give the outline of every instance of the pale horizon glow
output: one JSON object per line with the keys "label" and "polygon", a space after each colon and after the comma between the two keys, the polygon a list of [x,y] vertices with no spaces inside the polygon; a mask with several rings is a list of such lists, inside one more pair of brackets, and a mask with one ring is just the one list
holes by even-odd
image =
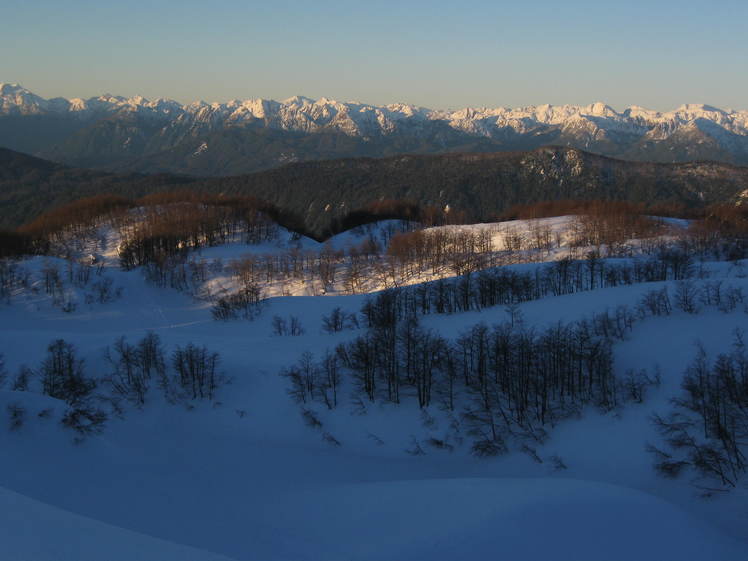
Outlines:
{"label": "pale horizon glow", "polygon": [[600,100],[620,112],[633,105],[666,113],[684,104],[705,104],[724,109],[748,109],[748,73],[744,72],[748,54],[744,23],[748,18],[748,3],[734,1],[700,2],[585,1],[527,3],[471,0],[463,2],[322,1],[315,3],[276,0],[272,2],[131,1],[126,4],[42,0],[33,3],[5,0],[0,25],[0,82],[18,83],[42,97],[89,98],[108,93],[127,97],[170,98],[185,104],[200,100],[211,102],[256,98],[283,100],[298,95],[377,105],[404,103],[435,109],[518,107],[547,104],[585,106]]}

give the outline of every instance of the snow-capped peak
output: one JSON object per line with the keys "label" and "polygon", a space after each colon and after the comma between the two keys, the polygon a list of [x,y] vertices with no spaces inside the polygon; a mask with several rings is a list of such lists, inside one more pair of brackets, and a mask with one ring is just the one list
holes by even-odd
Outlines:
{"label": "snow-capped peak", "polygon": [[23,92],[32,93],[16,83],[0,83],[0,95],[9,95],[18,93]]}
{"label": "snow-capped peak", "polygon": [[43,113],[58,107],[59,103],[50,104],[48,101],[34,94],[19,84],[15,83],[0,83],[0,114],[30,114]]}
{"label": "snow-capped peak", "polygon": [[304,96],[297,95],[286,99],[281,102],[284,105],[294,106],[298,106],[313,105],[315,102],[315,100]]}
{"label": "snow-capped peak", "polygon": [[464,134],[492,138],[506,138],[507,134],[523,135],[557,131],[564,134],[564,142],[590,149],[589,142],[606,138],[609,132],[619,132],[645,139],[665,140],[680,129],[698,121],[700,129],[724,143],[734,142],[735,134],[746,139],[744,152],[748,155],[748,111],[723,110],[706,104],[685,104],[669,112],[659,112],[634,105],[619,113],[610,106],[600,101],[585,105],[556,105],[544,104],[513,108],[501,107],[469,107],[453,110],[435,110],[404,103],[394,103],[383,106],[354,102],[341,102],[329,97],[314,99],[299,95],[280,101],[268,99],[237,99],[224,103],[202,101],[185,104],[162,98],[150,100],[140,95],[125,97],[107,94],[87,99],[44,99],[15,83],[0,83],[0,115],[69,114],[82,118],[119,113],[135,113],[140,116],[162,120],[165,126],[178,122],[189,127],[191,134],[216,130],[221,127],[260,121],[264,127],[311,133],[326,129],[366,138],[376,135],[387,135],[408,127],[422,127],[424,122],[441,122]]}
{"label": "snow-capped peak", "polygon": [[598,101],[591,104],[584,109],[585,113],[592,116],[611,117],[616,117],[620,115],[617,112],[607,104]]}

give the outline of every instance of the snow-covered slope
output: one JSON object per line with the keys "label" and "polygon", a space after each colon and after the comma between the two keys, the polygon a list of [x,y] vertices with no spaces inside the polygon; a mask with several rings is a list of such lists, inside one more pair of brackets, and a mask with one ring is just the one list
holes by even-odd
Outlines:
{"label": "snow-covered slope", "polygon": [[0,487],[0,533],[2,540],[0,559],[7,560],[62,561],[99,561],[103,559],[114,561],[230,561],[227,557],[172,543],[113,526],[59,509]]}
{"label": "snow-covered slope", "polygon": [[[63,338],[76,346],[90,374],[104,377],[111,369],[104,352],[122,335],[133,344],[149,330],[159,335],[168,353],[192,341],[220,353],[222,369],[233,381],[219,389],[216,401],[169,404],[154,387],[142,409],[125,404],[122,418],[113,415],[103,432],[74,443],[75,433],[58,422],[64,403],[33,391],[0,391],[0,561],[76,561],[94,559],[296,560],[337,559],[378,560],[502,559],[523,560],[742,560],[748,557],[748,493],[744,487],[705,500],[687,479],[668,480],[657,476],[643,447],[658,436],[649,420],[653,412],[663,412],[677,393],[697,337],[712,356],[723,351],[735,328],[747,325],[742,307],[727,313],[710,308],[697,316],[681,312],[640,320],[626,340],[615,345],[615,373],[660,364],[663,383],[642,402],[603,412],[591,407],[549,429],[549,437],[534,449],[539,461],[515,448],[500,457],[479,459],[455,439],[451,449],[426,446],[427,438],[456,433],[449,414],[435,403],[425,414],[413,403],[355,405],[346,390],[336,411],[311,403],[325,430],[307,427],[279,372],[307,351],[317,355],[363,332],[363,328],[325,334],[321,320],[337,307],[350,314],[359,311],[366,295],[272,297],[254,321],[213,321],[207,303],[145,281],[141,270],[120,271],[112,254],[104,252],[100,279],[110,278],[122,295],[106,303],[80,301],[77,308],[64,313],[45,295],[38,273],[56,263],[64,273],[65,262],[39,258],[19,263],[35,275],[0,305],[0,351],[12,376],[23,363],[36,369],[52,339]],[[539,329],[561,322],[571,322],[616,305],[635,306],[648,290],[677,286],[675,282],[627,285],[525,302],[519,307],[527,325]],[[508,311],[501,306],[463,313],[424,316],[423,325],[451,338],[480,321],[488,325],[508,319]],[[745,263],[706,263],[701,267],[705,281],[748,289]],[[390,222],[338,236],[329,246],[340,249],[405,225]],[[280,238],[256,250],[281,254],[296,242],[301,249],[320,250],[311,240]],[[299,337],[273,334],[275,317],[298,317],[305,330]],[[230,244],[203,250],[203,259],[230,259],[253,247]],[[10,430],[8,414],[13,406],[26,412],[22,426]],[[543,220],[542,225],[563,234],[569,218]],[[522,221],[508,225],[520,232],[532,232],[534,222]],[[496,224],[470,227],[501,236]],[[559,469],[548,460],[552,455],[562,458],[566,469]],[[425,454],[410,451],[414,441],[424,443]],[[531,263],[515,267],[530,271],[542,265]]]}
{"label": "snow-covered slope", "polygon": [[[364,417],[344,409],[324,423],[343,445],[332,448],[303,423],[276,372],[306,349],[318,352],[341,338],[318,333],[317,321],[335,305],[353,311],[360,305],[361,297],[276,299],[254,323],[216,323],[185,297],[143,285],[135,275],[126,286],[127,300],[72,315],[43,313],[15,305],[2,309],[0,336],[10,369],[41,355],[48,341],[58,336],[75,343],[92,367],[105,368],[102,349],[124,333],[132,340],[153,328],[169,346],[194,340],[220,352],[234,381],[221,396],[221,406],[187,410],[156,401],[111,423],[104,434],[76,445],[54,419],[36,419],[36,411],[50,406],[17,392],[3,392],[1,406],[21,402],[29,413],[27,423],[17,431],[0,430],[0,444],[7,455],[0,465],[0,482],[8,491],[0,492],[0,533],[6,546],[0,552],[2,561],[85,559],[211,559],[219,557],[144,538],[143,534],[240,559],[446,559],[462,558],[561,559],[743,559],[748,552],[742,520],[747,514],[743,489],[731,496],[705,500],[685,481],[668,482],[655,475],[642,446],[655,435],[647,420],[652,411],[660,411],[676,386],[695,336],[716,352],[745,315],[686,318],[680,316],[654,321],[622,347],[623,367],[659,361],[668,377],[652,401],[617,415],[589,412],[582,421],[569,420],[557,429],[539,454],[559,454],[569,468],[559,473],[516,452],[494,460],[475,460],[462,451],[429,451],[422,457],[405,453],[412,436],[438,432],[441,424],[426,430],[417,410],[371,409]],[[539,325],[579,317],[611,301],[634,303],[646,287],[632,287],[524,304],[526,320]],[[448,334],[476,321],[497,322],[506,316],[502,309],[429,319],[429,325]],[[273,337],[269,318],[275,314],[300,316],[308,332],[300,337]],[[669,333],[664,347],[651,333]]]}

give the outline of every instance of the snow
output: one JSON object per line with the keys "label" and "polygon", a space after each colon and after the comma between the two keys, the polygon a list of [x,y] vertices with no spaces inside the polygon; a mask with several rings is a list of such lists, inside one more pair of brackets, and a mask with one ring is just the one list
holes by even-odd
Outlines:
{"label": "snow", "polygon": [[[608,413],[591,409],[552,428],[550,438],[536,449],[543,464],[518,451],[493,459],[477,459],[455,440],[454,451],[427,448],[425,456],[406,453],[412,441],[450,434],[448,414],[432,406],[430,423],[414,405],[370,405],[362,416],[348,402],[333,412],[316,410],[326,430],[342,444],[336,448],[323,440],[321,431],[306,427],[278,372],[308,350],[317,355],[361,333],[355,329],[330,335],[322,332],[321,318],[338,305],[349,313],[358,311],[366,295],[274,297],[255,321],[216,322],[211,319],[208,302],[147,284],[140,271],[119,271],[112,251],[119,239],[109,230],[102,274],[123,289],[121,298],[105,304],[84,304],[69,314],[57,309],[43,291],[23,290],[0,306],[0,350],[11,375],[23,364],[36,368],[51,340],[61,337],[76,345],[92,375],[108,372],[103,351],[123,334],[133,344],[150,329],[159,334],[167,350],[193,341],[221,354],[221,367],[233,381],[219,391],[218,404],[170,405],[154,391],[143,410],[129,408],[122,419],[112,418],[104,432],[76,444],[70,431],[59,424],[63,403],[33,392],[0,392],[0,561],[59,561],[157,559],[162,560],[445,559],[580,560],[619,559],[740,560],[748,558],[748,492],[743,486],[726,495],[704,500],[687,479],[665,480],[656,475],[643,446],[658,437],[648,420],[653,412],[665,412],[699,338],[711,355],[725,350],[734,328],[748,326],[743,309],[726,314],[710,309],[694,316],[681,313],[640,321],[628,339],[615,345],[616,372],[660,364],[664,382],[641,403]],[[528,302],[520,306],[525,323],[541,328],[559,321],[573,321],[621,304],[635,305],[645,291],[673,283],[652,283],[617,287]],[[322,244],[283,232],[276,241],[253,247],[237,243],[202,249],[199,258],[226,261],[248,252],[284,252],[294,245],[317,252]],[[503,307],[476,312],[424,316],[422,323],[451,338],[477,322],[495,323],[508,318]],[[710,278],[748,291],[745,269],[728,263],[704,263]],[[335,248],[345,248],[404,224],[392,222],[341,234],[328,243]],[[297,338],[272,335],[272,317],[298,316],[306,332]],[[27,412],[21,429],[8,430],[6,408],[14,403]],[[544,219],[539,223],[563,234],[571,218]],[[39,271],[54,259],[33,258],[22,263],[29,271]],[[444,228],[501,231],[507,223]],[[555,472],[548,458],[560,455],[568,469]],[[510,227],[530,231],[533,222],[516,221]],[[541,265],[530,263],[514,267],[527,270]]]}
{"label": "snow", "polygon": [[0,558],[17,560],[54,561],[100,561],[103,557],[110,561],[149,561],[157,559],[161,561],[230,561],[227,557],[167,542],[83,517],[43,503],[0,487],[0,527],[3,540]]}
{"label": "snow", "polygon": [[151,101],[141,96],[127,98],[108,94],[86,100],[45,100],[17,84],[0,84],[0,114],[34,114],[97,111],[111,112],[132,111],[142,114],[174,119],[188,118],[196,123],[214,122],[226,125],[248,120],[263,119],[268,126],[290,130],[312,132],[329,127],[354,136],[368,136],[375,133],[389,134],[413,121],[414,127],[424,120],[443,120],[455,129],[474,135],[493,137],[507,127],[519,134],[545,127],[574,127],[583,122],[586,128],[605,131],[627,131],[644,137],[665,138],[683,126],[688,126],[699,120],[706,120],[724,129],[715,131],[721,138],[730,133],[748,137],[748,111],[722,110],[705,104],[685,104],[670,112],[659,112],[632,105],[620,113],[601,101],[586,105],[541,105],[512,108],[464,108],[456,110],[429,109],[402,103],[377,106],[350,101],[342,102],[326,97],[317,100],[297,95],[281,101],[266,99],[233,100],[226,103],[193,102],[184,106],[175,101],[161,98]]}
{"label": "snow", "polygon": [[208,150],[208,143],[206,142],[202,142],[198,148],[194,151],[192,155],[193,157],[198,156],[202,153]]}
{"label": "snow", "polygon": [[[273,510],[287,527],[301,529],[299,538],[311,542],[322,540],[331,558],[448,560],[464,558],[529,560],[534,559],[574,560],[591,559],[629,560],[690,559],[738,559],[746,550],[731,540],[722,541],[717,533],[665,502],[645,494],[606,484],[572,480],[502,478],[498,479],[471,478],[467,479],[436,479],[350,485],[309,492]],[[327,514],[323,519],[306,520],[303,515],[312,506]],[[374,545],[365,537],[371,533],[387,537],[383,545]],[[622,528],[635,539],[625,540],[620,532]],[[340,544],[340,534],[353,539]],[[312,554],[299,559],[315,559]]]}

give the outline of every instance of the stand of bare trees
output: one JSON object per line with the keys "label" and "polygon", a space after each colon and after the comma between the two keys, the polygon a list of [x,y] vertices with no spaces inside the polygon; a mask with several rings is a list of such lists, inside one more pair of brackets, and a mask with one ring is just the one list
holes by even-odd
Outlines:
{"label": "stand of bare trees", "polygon": [[278,225],[261,211],[247,202],[234,200],[205,202],[198,200],[187,200],[165,204],[156,204],[152,201],[138,213],[119,223],[123,241],[119,254],[121,266],[127,270],[147,264],[163,267],[176,259],[183,258],[190,249],[211,246],[237,240],[246,243],[259,243],[277,238]]}
{"label": "stand of bare trees", "polygon": [[112,347],[107,349],[105,356],[111,368],[111,373],[106,379],[115,394],[141,407],[145,404],[151,387],[156,384],[168,401],[214,400],[217,389],[228,380],[218,369],[221,360],[219,354],[204,347],[189,343],[183,347],[177,346],[171,354],[171,360],[167,361],[164,348],[158,335],[150,332],[135,345],[128,344],[124,337],[119,338]]}
{"label": "stand of bare trees", "polygon": [[706,209],[703,218],[694,221],[689,228],[688,240],[692,250],[695,254],[712,256],[718,259],[732,260],[743,259],[748,256],[748,207],[744,205],[716,205]]}
{"label": "stand of bare trees", "polygon": [[93,393],[98,386],[96,379],[89,377],[85,374],[85,363],[77,354],[75,347],[61,338],[48,345],[47,354],[39,369],[38,375],[41,381],[42,393],[66,402],[69,406],[62,419],[63,425],[72,428],[82,435],[86,435],[100,432],[107,419],[106,413],[95,404],[95,397]]}
{"label": "stand of bare trees", "polygon": [[368,299],[361,311],[369,326],[376,322],[378,314],[385,313],[398,318],[403,318],[413,314],[452,313],[486,308],[500,305],[505,306],[550,296],[557,296],[602,288],[648,282],[689,279],[696,273],[690,255],[677,249],[668,249],[646,259],[637,259],[621,263],[608,263],[592,252],[585,260],[565,259],[533,268],[531,272],[505,268],[492,269],[451,279],[442,279],[413,286],[385,290]]}
{"label": "stand of bare trees", "polygon": [[134,346],[127,343],[125,337],[121,337],[114,343],[113,348],[106,351],[106,358],[112,369],[111,373],[108,379],[114,391],[139,406],[145,405],[146,397],[155,378],[161,387],[168,384],[163,348],[159,337],[154,332],[150,332]]}
{"label": "stand of bare trees", "polygon": [[[460,408],[469,433],[475,437],[473,452],[478,455],[497,454],[506,448],[506,440],[517,434],[542,439],[544,425],[554,423],[590,403],[609,410],[630,398],[632,384],[617,381],[613,374],[611,343],[614,336],[624,337],[633,322],[630,311],[621,309],[616,316],[607,315],[569,325],[559,324],[542,332],[526,328],[519,322],[493,325],[478,324],[451,341],[420,325],[415,315],[400,321],[383,311],[366,334],[338,347],[317,363],[309,352],[295,365],[281,372],[290,380],[289,394],[301,404],[324,403],[329,408],[336,407],[341,375],[353,389],[354,394],[370,402],[381,401],[395,404],[414,399],[422,410],[436,403],[450,411]],[[640,377],[638,391],[643,391]]]}
{"label": "stand of bare trees", "polygon": [[261,312],[262,306],[262,294],[258,286],[254,285],[249,285],[242,288],[237,292],[217,299],[211,310],[214,319],[225,321],[237,319],[253,319]]}
{"label": "stand of bare trees", "polygon": [[180,387],[190,399],[205,399],[212,400],[219,385],[222,380],[217,368],[220,361],[218,353],[209,351],[206,347],[202,347],[189,343],[183,348],[178,345],[172,354],[172,366],[177,375]]}
{"label": "stand of bare trees", "polygon": [[[580,283],[594,288],[616,282],[634,282],[604,278],[616,272],[602,258],[614,256],[638,259],[633,275],[636,279],[657,280],[689,277],[695,257],[733,258],[746,254],[746,234],[741,234],[739,214],[717,223],[716,218],[698,221],[690,230],[672,230],[666,222],[643,215],[644,210],[622,205],[599,204],[587,204],[584,213],[571,220],[569,232],[560,232],[540,223],[531,224],[527,233],[517,231],[508,226],[471,229],[411,230],[390,234],[386,245],[371,235],[358,244],[341,251],[327,245],[316,251],[292,248],[280,253],[247,256],[231,262],[227,269],[238,280],[258,284],[277,283],[282,287],[295,282],[318,294],[342,287],[348,293],[364,292],[372,286],[397,287],[427,275],[440,276],[478,274],[499,266],[532,261],[546,261],[554,248],[564,246],[570,256],[560,261],[574,263],[573,268],[583,261],[591,280]],[[184,257],[176,256],[163,263],[157,260],[148,266],[163,272],[164,278],[151,274],[161,285],[188,286],[197,266],[184,267]],[[705,234],[707,222],[715,226]],[[650,270],[657,267],[667,271]]]}
{"label": "stand of bare trees", "polygon": [[673,477],[690,468],[707,484],[699,484],[707,489],[711,480],[723,488],[735,487],[748,468],[746,443],[748,438],[748,356],[745,348],[744,333],[738,329],[735,333],[731,351],[720,355],[710,361],[703,347],[698,343],[695,358],[686,371],[682,383],[683,395],[672,401],[674,408],[667,416],[654,415],[653,419],[667,446],[666,451],[650,445],[649,450],[654,454],[656,461],[655,467],[662,474]]}
{"label": "stand of bare trees", "polygon": [[[155,385],[169,403],[188,403],[199,400],[215,401],[217,389],[229,381],[219,369],[220,356],[204,347],[189,343],[183,347],[177,345],[168,362],[159,335],[149,331],[138,343],[131,344],[123,337],[117,339],[112,347],[106,349],[105,357],[110,369],[107,375],[96,377],[88,374],[85,360],[79,356],[75,346],[62,339],[55,340],[48,345],[45,357],[36,370],[22,365],[8,387],[13,392],[37,391],[63,402],[67,405],[60,418],[62,424],[77,431],[77,439],[101,432],[111,415],[123,416],[125,412],[122,401],[127,401],[139,408],[146,404]],[[0,390],[6,386],[8,375],[0,353]],[[23,423],[23,411],[18,411],[11,420],[12,429],[17,430]],[[39,412],[39,417],[48,417],[51,410]]]}
{"label": "stand of bare trees", "polygon": [[[452,340],[420,325],[418,315],[432,309],[424,304],[427,292],[408,289],[386,291],[368,300],[362,308],[367,332],[325,354],[322,360],[316,361],[311,353],[305,353],[299,362],[281,373],[290,380],[289,394],[305,407],[320,402],[332,409],[337,405],[341,382],[353,391],[353,402],[401,403],[414,400],[422,410],[435,404],[450,412],[458,410],[470,434],[475,438],[472,451],[479,456],[502,453],[514,438],[543,441],[547,427],[591,404],[607,411],[629,401],[643,402],[649,387],[660,385],[660,374],[642,369],[614,376],[612,344],[629,336],[637,321],[653,316],[669,315],[677,311],[696,314],[705,306],[716,307],[727,314],[746,302],[741,288],[712,282],[680,281],[672,294],[666,287],[646,291],[635,308],[621,305],[570,324],[559,323],[542,331],[527,327],[514,303],[506,307],[510,320],[493,326],[479,323]],[[746,364],[735,358],[730,380],[734,388],[744,381],[748,389],[748,370],[742,372]],[[683,303],[684,284],[688,284],[689,300],[700,304],[693,309]],[[533,295],[532,281],[524,290]],[[734,381],[745,373],[745,380]]]}
{"label": "stand of bare trees", "polygon": [[30,275],[26,270],[17,263],[9,259],[0,259],[0,299],[9,302],[11,296],[15,290],[28,287]]}

